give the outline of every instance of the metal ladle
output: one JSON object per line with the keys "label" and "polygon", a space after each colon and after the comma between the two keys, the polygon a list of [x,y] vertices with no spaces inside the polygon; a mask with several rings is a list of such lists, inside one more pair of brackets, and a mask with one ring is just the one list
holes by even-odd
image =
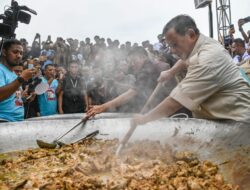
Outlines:
{"label": "metal ladle", "polygon": [[84,127],[86,123],[89,118],[87,115],[85,118],[84,118],[78,123],[68,131],[66,133],[61,136],[57,138],[51,143],[46,142],[38,139],[36,140],[37,144],[40,148],[44,148],[53,149],[57,147],[58,143],[60,144],[59,140],[62,138],[77,127],[81,124],[83,124]]}

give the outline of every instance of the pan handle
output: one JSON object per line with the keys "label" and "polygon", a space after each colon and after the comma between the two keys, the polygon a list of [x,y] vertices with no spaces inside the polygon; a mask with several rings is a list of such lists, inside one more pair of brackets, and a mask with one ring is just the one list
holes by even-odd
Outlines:
{"label": "pan handle", "polygon": [[85,141],[84,140],[92,138],[99,134],[99,130],[97,130],[87,135],[83,138],[79,140],[78,140],[75,142],[73,143],[77,143],[81,141]]}

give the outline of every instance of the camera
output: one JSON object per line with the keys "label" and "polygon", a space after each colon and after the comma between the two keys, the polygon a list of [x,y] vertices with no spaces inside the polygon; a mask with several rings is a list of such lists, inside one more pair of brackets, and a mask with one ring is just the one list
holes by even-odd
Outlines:
{"label": "camera", "polygon": [[[26,85],[28,86],[28,89],[27,92],[29,96],[33,91],[34,93],[36,86],[42,82],[42,79],[38,77],[34,77],[36,78],[30,79]],[[28,100],[31,96],[27,97],[26,99],[26,97],[22,97],[22,99],[24,103],[28,102]]]}
{"label": "camera", "polygon": [[42,79],[38,77],[36,77],[32,79],[28,84],[28,94],[32,93],[35,89],[37,85],[41,83],[42,81]]}
{"label": "camera", "polygon": [[11,2],[11,6],[7,9],[5,10],[4,14],[1,14],[0,17],[3,21],[3,23],[0,23],[0,37],[7,38],[15,38],[15,30],[17,27],[19,22],[23,23],[28,24],[30,23],[31,15],[24,11],[27,11],[33,14],[37,15],[36,11],[35,11],[31,9],[26,6],[19,6],[17,2],[13,0]]}

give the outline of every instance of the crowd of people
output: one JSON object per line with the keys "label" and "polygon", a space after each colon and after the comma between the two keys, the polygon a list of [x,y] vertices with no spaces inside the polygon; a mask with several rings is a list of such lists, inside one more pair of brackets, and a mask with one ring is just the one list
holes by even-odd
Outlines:
{"label": "crowd of people", "polygon": [[[54,43],[49,35],[46,41],[41,42],[41,36],[37,33],[30,47],[26,39],[15,40],[17,39],[4,40],[1,56],[0,69],[0,121],[21,121],[28,118],[58,114],[79,113],[86,112],[89,117],[105,111],[139,113],[149,113],[135,118],[135,122],[139,124],[152,120],[161,116],[169,116],[179,111],[187,113],[191,116],[191,110],[195,117],[210,119],[230,119],[241,121],[246,119],[245,115],[249,109],[249,81],[250,37],[250,32],[245,32],[243,28],[244,24],[250,21],[249,17],[239,20],[238,25],[242,38],[234,38],[235,28],[230,28],[228,40],[224,47],[219,45],[219,43],[204,36],[200,33],[190,16],[181,15],[175,18],[166,25],[162,34],[158,34],[158,42],[152,44],[147,40],[140,44],[127,41],[125,44],[120,44],[119,40],[106,39],[96,35],[92,41],[88,37],[81,41],[72,38],[64,39],[58,36]],[[148,99],[159,83],[163,84],[159,92],[145,110],[144,106]],[[211,49],[205,56],[199,57],[195,51],[202,51],[202,48]],[[195,64],[201,61],[211,66]],[[235,99],[231,98],[234,92],[238,92]],[[210,103],[211,96],[216,103]],[[229,114],[228,109],[232,109],[233,113]],[[243,102],[248,105],[239,106]],[[232,103],[238,108],[233,109]],[[161,106],[168,107],[165,111]],[[221,109],[228,113],[222,114]],[[171,33],[173,27],[176,33]],[[148,111],[156,106],[150,113]],[[160,115],[155,114],[161,111]],[[175,23],[179,23],[179,28]],[[220,105],[220,109],[215,105]]]}

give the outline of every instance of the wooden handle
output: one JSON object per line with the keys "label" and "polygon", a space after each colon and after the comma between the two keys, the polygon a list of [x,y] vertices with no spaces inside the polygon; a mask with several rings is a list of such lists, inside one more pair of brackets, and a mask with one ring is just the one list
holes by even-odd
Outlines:
{"label": "wooden handle", "polygon": [[159,82],[150,96],[144,106],[141,111],[142,114],[145,113],[152,102],[155,98],[162,86],[162,84],[163,83]]}

